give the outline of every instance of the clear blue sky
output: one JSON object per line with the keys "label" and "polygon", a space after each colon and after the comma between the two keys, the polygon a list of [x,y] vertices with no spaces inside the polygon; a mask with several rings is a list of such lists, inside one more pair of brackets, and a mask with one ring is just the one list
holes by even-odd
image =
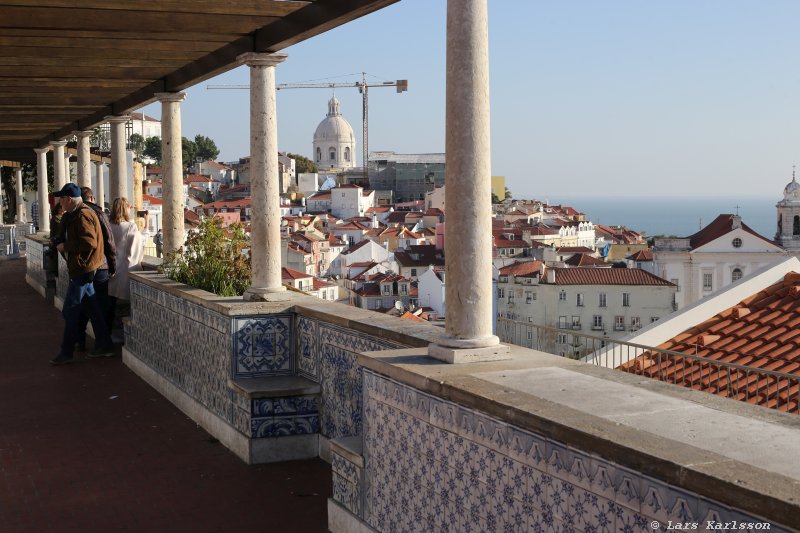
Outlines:
{"label": "clear blue sky", "polygon": [[[657,2],[637,0],[580,1],[490,0],[492,174],[504,175],[515,196],[544,198],[561,195],[640,196],[644,194],[677,196],[746,194],[779,198],[783,186],[790,180],[792,164],[800,161],[800,3],[795,0],[674,0]],[[397,95],[392,87],[370,91],[370,149],[409,153],[444,152],[445,46],[445,0],[403,0],[392,6],[285,50],[290,58],[277,69],[278,84],[319,80],[353,81],[365,70],[376,80],[409,79],[409,92]],[[202,134],[212,137],[221,149],[220,160],[233,160],[248,154],[248,91],[211,91],[204,83],[189,90],[182,108],[184,136]],[[312,134],[326,113],[330,90],[283,90],[278,93],[279,149],[311,156]],[[361,99],[356,89],[339,89],[340,109],[355,129],[361,154]],[[247,69],[239,68],[206,83],[248,84]],[[146,107],[147,113],[159,117],[159,105]]]}

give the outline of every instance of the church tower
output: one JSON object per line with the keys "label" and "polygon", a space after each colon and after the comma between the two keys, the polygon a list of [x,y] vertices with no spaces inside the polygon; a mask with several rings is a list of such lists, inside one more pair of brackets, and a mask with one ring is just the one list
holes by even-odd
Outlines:
{"label": "church tower", "polygon": [[795,173],[793,169],[792,180],[784,189],[784,198],[776,204],[777,212],[777,230],[775,240],[786,250],[791,253],[800,254],[800,184],[796,180]]}
{"label": "church tower", "polygon": [[313,143],[313,159],[320,171],[331,169],[347,169],[356,167],[355,158],[355,138],[352,127],[347,120],[342,117],[339,108],[339,102],[335,95],[328,101],[328,112],[326,117],[318,126],[314,134]]}

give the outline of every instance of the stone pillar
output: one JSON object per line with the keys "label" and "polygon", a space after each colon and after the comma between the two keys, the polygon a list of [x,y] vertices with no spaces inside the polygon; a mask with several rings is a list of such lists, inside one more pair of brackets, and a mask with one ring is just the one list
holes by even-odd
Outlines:
{"label": "stone pillar", "polygon": [[117,198],[124,197],[130,199],[127,188],[128,179],[127,172],[127,154],[125,132],[125,125],[130,120],[130,116],[114,116],[106,117],[106,121],[110,123],[111,129],[111,160],[109,176],[109,205]]}
{"label": "stone pillar", "polygon": [[101,161],[95,161],[95,170],[96,182],[93,191],[95,194],[95,203],[102,208],[104,208],[105,200],[104,168],[104,163]]}
{"label": "stone pillar", "polygon": [[65,152],[66,141],[62,140],[60,141],[54,141],[49,144],[53,147],[54,184],[54,191],[60,190],[68,181],[66,175]]}
{"label": "stone pillar", "polygon": [[180,104],[185,98],[185,93],[156,93],[155,97],[161,102],[162,108],[161,124],[162,128],[162,219],[163,251],[165,255],[183,247],[185,239],[184,228],[184,206],[182,168],[182,149]]}
{"label": "stone pillar", "polygon": [[17,205],[17,210],[16,223],[26,223],[27,221],[25,210],[24,198],[22,168],[17,168],[15,171],[16,193]]}
{"label": "stone pillar", "polygon": [[91,131],[78,131],[74,133],[78,137],[77,152],[77,185],[80,187],[91,187],[91,170],[90,147],[90,138],[93,132]]}
{"label": "stone pillar", "polygon": [[[5,224],[4,217],[3,199],[3,195],[4,189],[2,185],[2,182],[0,180],[0,225],[1,225]],[[0,165],[0,176],[2,173],[2,165]]]}
{"label": "stone pillar", "polygon": [[274,300],[287,299],[288,295],[282,283],[281,264],[280,208],[275,73],[275,67],[286,59],[287,55],[279,53],[244,53],[237,58],[238,62],[250,66],[250,175],[252,204],[251,235],[251,253],[252,285],[244,294],[244,300]]}
{"label": "stone pillar", "polygon": [[38,189],[37,200],[38,198],[38,207],[39,233],[49,233],[50,229],[49,223],[50,211],[50,207],[48,201],[48,187],[47,164],[47,153],[51,147],[39,148],[34,149],[37,155],[37,167]]}
{"label": "stone pillar", "polygon": [[446,66],[446,152],[445,184],[447,229],[458,232],[457,238],[445,238],[446,291],[446,334],[429,347],[429,355],[451,363],[503,359],[508,357],[508,346],[500,345],[498,337],[492,334],[492,245],[488,27],[488,0],[448,0],[447,9]]}
{"label": "stone pillar", "polygon": [[135,221],[140,231],[144,231],[145,227],[145,217],[140,218],[137,213],[143,210],[143,167],[141,163],[137,161],[133,161],[133,198],[131,202],[135,211]]}

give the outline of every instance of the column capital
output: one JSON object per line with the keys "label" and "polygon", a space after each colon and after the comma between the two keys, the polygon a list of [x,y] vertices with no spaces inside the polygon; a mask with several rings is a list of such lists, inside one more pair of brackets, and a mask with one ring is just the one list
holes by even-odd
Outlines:
{"label": "column capital", "polygon": [[241,65],[246,65],[252,67],[266,67],[275,66],[285,61],[289,54],[281,53],[269,53],[247,52],[237,56],[236,61]]}
{"label": "column capital", "polygon": [[108,116],[104,117],[104,121],[114,124],[117,123],[125,123],[131,120],[130,115],[114,115],[112,116]]}
{"label": "column capital", "polygon": [[154,97],[160,101],[158,102],[180,102],[184,101],[186,97],[186,93],[182,92],[163,92],[159,93],[155,93]]}
{"label": "column capital", "polygon": [[63,147],[67,145],[67,141],[65,140],[60,140],[58,141],[52,141],[49,143],[51,147],[55,148],[54,149],[59,147]]}
{"label": "column capital", "polygon": [[87,138],[91,136],[94,132],[91,130],[81,130],[77,131],[74,131],[73,134],[79,138]]}
{"label": "column capital", "polygon": [[33,149],[36,154],[39,155],[48,153],[51,149],[50,145],[45,147],[35,148]]}

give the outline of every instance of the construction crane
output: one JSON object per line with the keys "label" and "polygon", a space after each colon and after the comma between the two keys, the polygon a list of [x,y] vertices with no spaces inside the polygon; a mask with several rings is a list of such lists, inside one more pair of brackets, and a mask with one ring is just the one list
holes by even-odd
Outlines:
{"label": "construction crane", "polygon": [[[368,157],[368,92],[370,88],[391,87],[396,87],[396,92],[401,93],[408,90],[408,80],[402,80],[368,83],[366,79],[366,73],[362,72],[362,81],[348,82],[293,83],[279,84],[275,85],[277,90],[290,89],[331,89],[352,87],[358,89],[362,96],[362,158],[363,172],[365,183],[368,179],[368,169],[367,165]],[[211,90],[222,89],[249,89],[249,85],[207,85],[207,89]]]}

